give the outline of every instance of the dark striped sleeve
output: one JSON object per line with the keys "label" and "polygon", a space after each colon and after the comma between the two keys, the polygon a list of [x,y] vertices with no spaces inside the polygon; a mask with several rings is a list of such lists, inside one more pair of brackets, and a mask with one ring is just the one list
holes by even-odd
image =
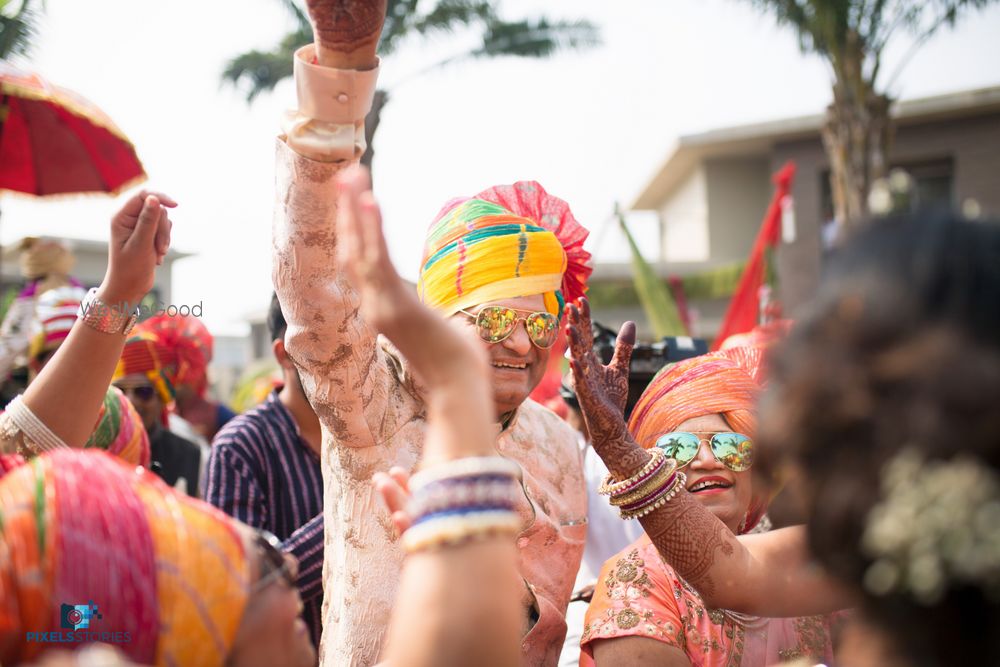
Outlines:
{"label": "dark striped sleeve", "polygon": [[303,602],[308,602],[314,598],[321,597],[323,593],[322,580],[324,536],[323,515],[319,514],[293,533],[282,545],[283,550],[296,558],[299,564],[299,571],[297,585]]}
{"label": "dark striped sleeve", "polygon": [[205,495],[206,501],[231,516],[253,527],[264,528],[268,526],[268,511],[257,482],[246,460],[235,448],[236,439],[217,438],[213,444],[209,458]]}

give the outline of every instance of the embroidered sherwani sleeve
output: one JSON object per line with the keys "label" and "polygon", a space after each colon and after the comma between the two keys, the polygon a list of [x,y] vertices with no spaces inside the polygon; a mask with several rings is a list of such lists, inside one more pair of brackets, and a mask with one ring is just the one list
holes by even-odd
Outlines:
{"label": "embroidered sherwani sleeve", "polygon": [[273,281],[288,325],[284,345],[301,372],[304,387],[318,416],[338,446],[364,447],[381,441],[380,427],[391,377],[374,333],[358,315],[358,299],[354,287],[337,271],[335,219],[336,213],[335,178],[341,170],[356,162],[364,150],[364,116],[370,107],[378,71],[339,70],[314,65],[311,46],[297,51],[294,64],[299,111],[286,115],[283,134],[277,144],[276,177],[277,197],[273,227]]}

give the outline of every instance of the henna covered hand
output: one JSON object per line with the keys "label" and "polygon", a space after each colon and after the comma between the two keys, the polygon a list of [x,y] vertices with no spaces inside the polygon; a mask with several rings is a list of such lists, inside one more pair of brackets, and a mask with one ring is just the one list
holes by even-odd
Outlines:
{"label": "henna covered hand", "polygon": [[[318,56],[321,64],[343,67],[365,67],[373,63],[376,47],[380,36],[386,13],[386,0],[307,0],[308,11],[313,27]],[[326,62],[334,54],[361,54],[363,62],[348,63],[338,62]]]}
{"label": "henna covered hand", "polygon": [[569,341],[572,358],[570,363],[577,395],[595,450],[616,478],[625,479],[643,467],[649,459],[649,454],[636,443],[628,432],[623,416],[628,394],[628,377],[630,360],[635,341],[635,324],[627,321],[620,330],[611,362],[604,366],[594,352],[589,306],[587,298],[580,298],[579,305],[569,304],[566,309],[566,331]]}

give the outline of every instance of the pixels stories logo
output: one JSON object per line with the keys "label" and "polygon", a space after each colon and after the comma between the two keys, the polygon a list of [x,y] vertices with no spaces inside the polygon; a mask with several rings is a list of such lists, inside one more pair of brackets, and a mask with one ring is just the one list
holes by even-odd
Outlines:
{"label": "pixels stories logo", "polygon": [[84,630],[89,629],[91,620],[95,618],[99,620],[103,618],[99,612],[97,604],[90,600],[88,604],[80,605],[67,604],[63,603],[61,606],[61,628],[69,630]]}
{"label": "pixels stories logo", "polygon": [[132,642],[131,631],[119,631],[103,627],[107,623],[97,623],[95,628],[95,621],[103,621],[103,616],[96,602],[89,600],[87,604],[77,604],[61,603],[60,608],[60,631],[26,632],[26,641],[30,643],[63,644],[76,644],[98,642],[113,644],[127,644]]}

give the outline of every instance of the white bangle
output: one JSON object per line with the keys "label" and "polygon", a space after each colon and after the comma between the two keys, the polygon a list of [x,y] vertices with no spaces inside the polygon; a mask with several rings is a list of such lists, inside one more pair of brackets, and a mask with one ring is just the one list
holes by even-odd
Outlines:
{"label": "white bangle", "polygon": [[24,445],[36,453],[63,448],[69,448],[67,444],[47,427],[30,409],[24,402],[20,394],[8,404],[5,414],[24,435]]}
{"label": "white bangle", "polygon": [[447,479],[488,475],[495,475],[511,477],[520,480],[522,476],[521,468],[518,464],[499,456],[487,457],[466,457],[438,464],[415,473],[410,478],[409,487],[412,492],[430,483]]}

